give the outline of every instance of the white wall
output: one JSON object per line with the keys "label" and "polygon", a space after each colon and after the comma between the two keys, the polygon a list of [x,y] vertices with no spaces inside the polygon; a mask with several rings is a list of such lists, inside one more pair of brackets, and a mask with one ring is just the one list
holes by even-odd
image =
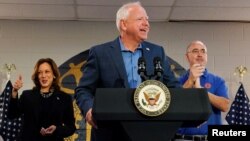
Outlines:
{"label": "white wall", "polygon": [[[11,80],[14,82],[18,74],[22,74],[25,83],[22,89],[28,89],[32,87],[31,75],[35,64],[38,59],[46,57],[50,57],[54,59],[58,65],[58,66],[68,59],[82,51],[89,49],[93,45],[112,40],[117,37],[118,33],[114,22],[92,22],[70,21],[34,21],[0,20],[0,69],[6,63],[15,63],[17,70],[12,75]],[[229,88],[229,94],[232,101],[239,86],[239,77],[234,75],[233,74],[236,67],[242,65],[250,68],[250,39],[250,23],[213,22],[181,22],[163,23],[151,23],[151,30],[149,36],[149,41],[159,44],[165,47],[165,50],[168,55],[186,68],[188,65],[184,57],[184,55],[187,44],[193,40],[200,40],[204,41],[208,48],[208,52],[209,62],[207,67],[211,71],[223,77],[226,81]],[[244,77],[244,85],[247,92],[250,92],[250,78],[249,74]],[[0,75],[1,80],[0,81],[1,85],[5,85],[1,82],[5,79],[5,73]]]}

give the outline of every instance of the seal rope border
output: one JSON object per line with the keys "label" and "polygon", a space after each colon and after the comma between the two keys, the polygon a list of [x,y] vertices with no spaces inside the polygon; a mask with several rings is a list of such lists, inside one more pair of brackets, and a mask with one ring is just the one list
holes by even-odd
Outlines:
{"label": "seal rope border", "polygon": [[[134,93],[134,102],[135,106],[139,111],[141,113],[144,115],[148,116],[153,117],[159,116],[165,113],[169,107],[171,102],[171,95],[169,90],[162,82],[155,80],[147,80],[143,82],[136,88],[136,89]],[[139,100],[139,95],[144,87],[149,87],[151,85],[156,85],[154,86],[161,88],[164,93],[165,97],[163,107],[156,111],[150,111],[146,109],[140,104]]]}

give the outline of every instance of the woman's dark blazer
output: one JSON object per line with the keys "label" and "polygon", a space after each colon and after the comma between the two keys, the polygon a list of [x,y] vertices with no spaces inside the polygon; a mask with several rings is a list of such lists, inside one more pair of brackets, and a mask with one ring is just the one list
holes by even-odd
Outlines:
{"label": "woman's dark blazer", "polygon": [[15,99],[11,98],[10,102],[8,115],[11,119],[23,115],[23,126],[21,134],[21,141],[37,141],[44,140],[63,141],[63,138],[72,135],[76,129],[75,124],[74,112],[73,108],[72,97],[69,95],[61,91],[55,91],[51,97],[54,101],[50,106],[49,104],[48,115],[49,115],[48,120],[51,124],[56,126],[56,129],[52,136],[48,137],[46,139],[42,139],[40,132],[41,127],[40,126],[42,114],[41,111],[41,101],[42,97],[39,90],[34,89],[30,90],[25,90],[22,94],[19,99]]}

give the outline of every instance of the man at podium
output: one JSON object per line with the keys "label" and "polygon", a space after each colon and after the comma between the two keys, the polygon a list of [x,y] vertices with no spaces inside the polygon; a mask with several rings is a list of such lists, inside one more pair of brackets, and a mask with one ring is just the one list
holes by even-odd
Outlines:
{"label": "man at podium", "polygon": [[113,41],[92,47],[90,50],[89,57],[86,65],[83,71],[83,75],[78,86],[75,90],[75,97],[78,105],[87,122],[92,125],[91,138],[92,141],[127,141],[131,140],[125,133],[119,124],[112,123],[110,124],[97,122],[92,115],[92,110],[95,92],[97,88],[135,88],[143,81],[138,73],[138,60],[140,57],[144,57],[147,64],[145,67],[148,74],[154,73],[154,66],[153,59],[158,56],[162,61],[162,74],[159,78],[168,88],[181,87],[180,83],[175,77],[172,71],[171,71],[169,63],[162,47],[145,41],[147,38],[150,26],[148,17],[146,12],[139,2],[132,2],[124,5],[117,11],[116,20],[116,24],[120,35]]}

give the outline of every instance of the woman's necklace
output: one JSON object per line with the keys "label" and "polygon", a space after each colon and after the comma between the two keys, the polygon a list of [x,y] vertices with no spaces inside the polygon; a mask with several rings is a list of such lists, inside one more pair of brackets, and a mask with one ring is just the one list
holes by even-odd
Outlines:
{"label": "woman's necklace", "polygon": [[44,98],[48,98],[53,94],[54,90],[55,89],[52,89],[48,92],[44,92],[40,91],[41,96]]}

